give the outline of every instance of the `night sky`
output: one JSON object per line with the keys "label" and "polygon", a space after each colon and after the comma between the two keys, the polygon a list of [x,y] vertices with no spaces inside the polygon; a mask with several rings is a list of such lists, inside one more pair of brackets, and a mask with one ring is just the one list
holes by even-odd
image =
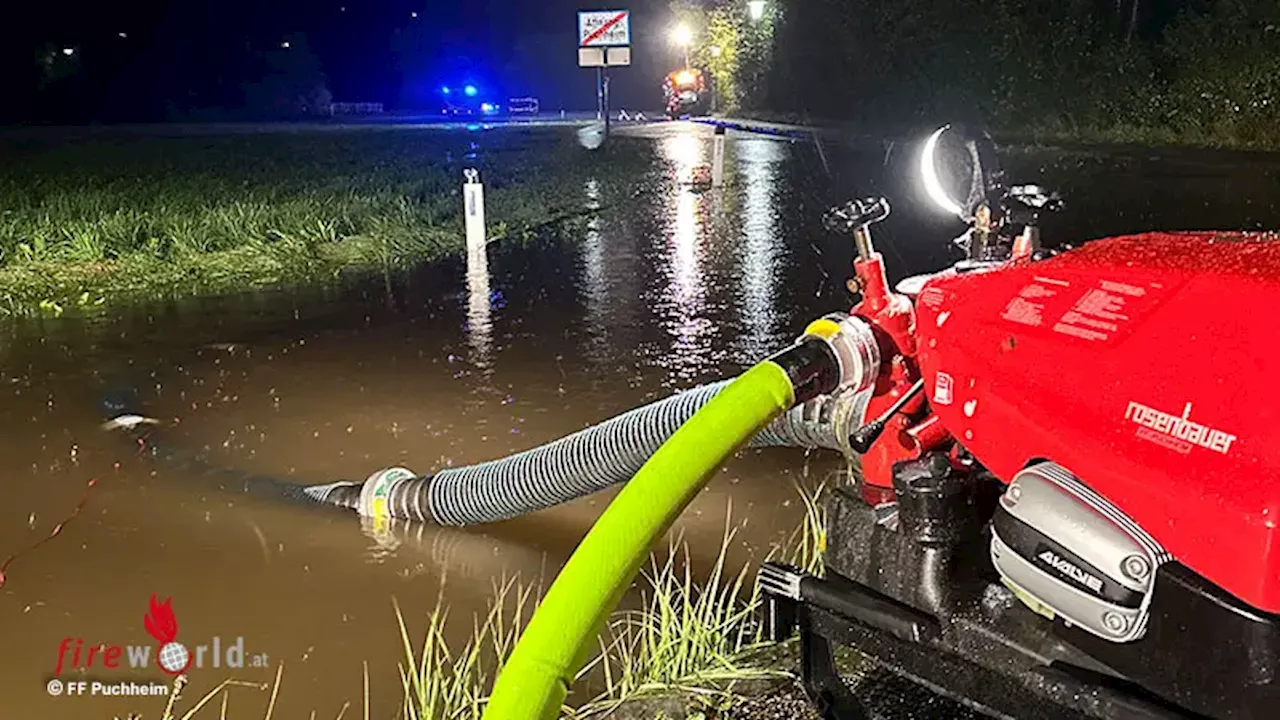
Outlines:
{"label": "night sky", "polygon": [[634,68],[614,70],[614,95],[620,105],[658,105],[660,77],[678,61],[666,38],[671,23],[667,0],[637,0],[620,4],[584,5],[578,0],[474,0],[467,2],[416,0],[365,3],[355,0],[256,3],[243,0],[219,2],[43,3],[27,6],[4,21],[9,87],[29,87],[39,54],[73,47],[83,65],[77,90],[85,102],[100,105],[175,103],[226,105],[255,71],[255,62],[289,41],[291,49],[311,48],[335,100],[384,102],[388,107],[410,106],[427,101],[431,92],[450,77],[471,73],[503,95],[539,95],[545,107],[593,108],[595,72],[576,67],[576,10],[623,8],[633,11]]}

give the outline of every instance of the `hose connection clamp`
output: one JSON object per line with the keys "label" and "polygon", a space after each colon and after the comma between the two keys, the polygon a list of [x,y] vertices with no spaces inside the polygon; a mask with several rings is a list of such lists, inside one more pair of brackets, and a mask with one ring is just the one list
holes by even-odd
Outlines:
{"label": "hose connection clamp", "polygon": [[412,471],[399,467],[379,470],[367,478],[362,487],[358,505],[356,509],[361,516],[372,518],[376,521],[384,521],[390,517],[388,504],[391,496],[392,488],[400,483],[417,477]]}
{"label": "hose connection clamp", "polygon": [[847,390],[855,393],[873,387],[880,370],[881,360],[879,345],[871,326],[861,318],[836,313],[810,323],[800,341],[815,338],[824,341],[831,349],[838,360],[840,371],[840,381],[833,395]]}

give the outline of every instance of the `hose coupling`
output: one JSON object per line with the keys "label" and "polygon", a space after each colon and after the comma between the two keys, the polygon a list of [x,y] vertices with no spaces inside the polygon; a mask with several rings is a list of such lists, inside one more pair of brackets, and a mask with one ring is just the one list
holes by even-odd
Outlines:
{"label": "hose coupling", "polygon": [[416,475],[410,470],[400,467],[395,467],[377,471],[364,481],[356,509],[361,516],[377,519],[384,519],[391,516],[389,504],[392,497],[392,489],[403,482],[416,479]]}
{"label": "hose coupling", "polygon": [[830,347],[838,360],[840,373],[839,383],[832,395],[845,391],[856,393],[873,387],[881,366],[881,357],[879,345],[870,324],[858,317],[836,313],[812,322],[806,329],[800,341],[815,338],[820,339]]}

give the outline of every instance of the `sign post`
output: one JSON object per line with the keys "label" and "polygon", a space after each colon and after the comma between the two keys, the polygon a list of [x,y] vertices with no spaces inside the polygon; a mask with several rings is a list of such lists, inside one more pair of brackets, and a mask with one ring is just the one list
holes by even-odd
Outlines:
{"label": "sign post", "polygon": [[578,12],[579,60],[580,67],[593,67],[597,69],[597,94],[598,118],[604,121],[606,138],[610,128],[609,88],[610,80],[608,67],[629,66],[631,62],[630,33],[630,13],[626,10],[604,10],[600,11],[582,11]]}

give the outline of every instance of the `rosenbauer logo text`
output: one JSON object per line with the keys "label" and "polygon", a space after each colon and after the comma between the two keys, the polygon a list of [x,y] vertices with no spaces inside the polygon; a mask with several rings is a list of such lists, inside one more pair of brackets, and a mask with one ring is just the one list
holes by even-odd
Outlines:
{"label": "rosenbauer logo text", "polygon": [[68,670],[83,670],[128,668],[135,670],[145,670],[153,666],[170,675],[179,675],[191,668],[220,668],[269,667],[267,654],[246,654],[244,637],[239,636],[225,645],[220,636],[214,636],[209,643],[194,646],[194,652],[177,640],[178,624],[171,607],[172,598],[166,598],[162,604],[152,594],[149,610],[144,618],[144,627],[155,641],[154,645],[87,644],[83,638],[64,637],[58,648],[55,675],[59,675]]}

